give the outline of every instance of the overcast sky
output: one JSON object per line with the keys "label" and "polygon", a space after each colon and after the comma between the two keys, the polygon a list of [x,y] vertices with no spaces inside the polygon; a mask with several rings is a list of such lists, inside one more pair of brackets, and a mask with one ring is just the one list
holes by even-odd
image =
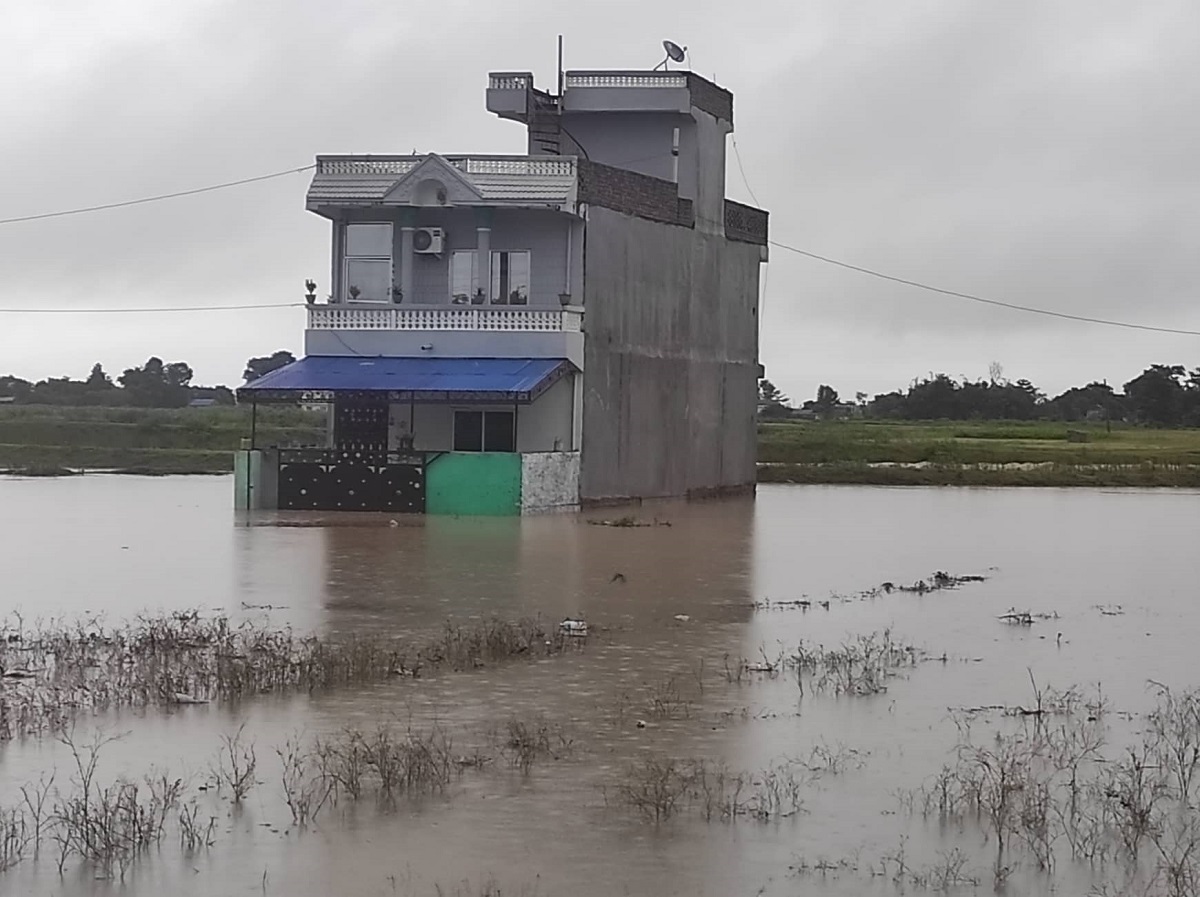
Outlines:
{"label": "overcast sky", "polygon": [[[545,87],[554,84],[555,35],[565,34],[567,68],[650,68],[665,36],[689,47],[693,68],[735,92],[735,130],[750,188],[729,153],[728,195],[770,209],[772,239],[911,279],[1013,302],[1167,327],[1200,330],[1200,122],[1200,5],[1193,0],[905,0],[747,0],[737,3],[613,0],[597,3],[330,0],[44,0],[6,7],[0,35],[0,218],[131,199],[302,166],[326,152],[523,152],[523,128],[485,112],[484,90],[489,69],[532,69]],[[303,210],[307,173],[263,183],[127,209],[0,227],[0,308],[78,308],[78,314],[0,315],[0,374],[82,377],[97,359],[115,373],[152,355],[192,363],[199,382],[237,385],[247,356],[302,347],[303,309],[124,315],[83,313],[89,308],[301,301],[306,276],[328,285],[328,223]],[[773,247],[764,304],[761,358],[771,379],[798,400],[829,382],[845,396],[895,389],[930,371],[982,378],[993,360],[1053,393],[1090,379],[1128,380],[1152,362],[1200,365],[1200,337],[1156,334],[1066,322],[953,300],[828,266]]]}

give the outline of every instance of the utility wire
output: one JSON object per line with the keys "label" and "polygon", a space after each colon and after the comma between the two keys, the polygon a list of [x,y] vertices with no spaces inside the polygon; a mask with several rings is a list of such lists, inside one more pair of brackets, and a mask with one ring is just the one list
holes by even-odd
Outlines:
{"label": "utility wire", "polygon": [[254,183],[314,169],[316,164],[305,166],[253,177],[188,190],[93,206],[11,218],[0,219],[0,225],[42,220],[131,206],[204,193]]}
{"label": "utility wire", "polygon": [[748,179],[746,175],[736,138],[735,136],[731,135],[731,140],[737,165],[746,189],[756,206],[762,207],[749,183]]}
{"label": "utility wire", "polygon": [[[1091,317],[1012,303],[939,287],[835,259],[777,241],[769,240],[768,244],[811,259],[888,281],[950,297],[1003,308],[1067,320],[1152,332],[1200,337],[1200,331],[1149,325]],[[188,190],[93,206],[12,218],[0,219],[0,225],[48,219],[143,204],[220,190],[268,180],[315,169],[315,163],[267,174]],[[296,302],[232,305],[131,308],[0,308],[0,313],[19,314],[88,314],[105,313],[122,314],[217,311],[296,307],[304,304]],[[747,191],[756,205],[761,205],[749,183],[735,136],[732,143],[738,168]]]}
{"label": "utility wire", "polygon": [[[767,300],[770,267],[768,264],[763,271],[761,293],[759,300],[758,314],[757,318],[758,334],[760,341]],[[745,188],[756,206],[761,206],[747,178],[735,136],[731,135],[731,140],[737,165]]]}
{"label": "utility wire", "polygon": [[1091,317],[1012,303],[939,287],[885,273],[825,256],[776,241],[768,241],[770,245],[825,263],[892,282],[951,297],[1028,313],[1076,321],[1145,331],[1194,336],[1200,336],[1200,331],[1156,326]]}
{"label": "utility wire", "polygon": [[280,303],[163,307],[90,308],[86,307],[72,308],[10,308],[0,307],[0,313],[19,314],[124,314],[147,313],[197,312],[299,307],[307,304],[299,302]]}

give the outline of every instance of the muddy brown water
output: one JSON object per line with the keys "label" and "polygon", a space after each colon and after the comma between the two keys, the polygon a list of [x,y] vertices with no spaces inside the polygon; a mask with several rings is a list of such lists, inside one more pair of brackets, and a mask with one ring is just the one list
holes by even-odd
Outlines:
{"label": "muddy brown water", "polygon": [[[584,617],[600,632],[576,655],[318,694],[253,700],[237,706],[162,708],[85,721],[124,735],[104,753],[103,773],[139,775],[153,767],[203,778],[224,733],[243,723],[257,744],[260,780],[239,812],[214,801],[220,827],[212,849],[186,857],[169,837],[117,882],[73,864],[62,878],[46,856],[0,876],[0,894],[86,894],[480,894],[489,881],[508,894],[570,895],[892,894],[896,887],[865,870],[903,843],[914,861],[930,860],[949,842],[933,827],[897,811],[896,790],[917,786],[947,760],[957,737],[948,707],[1030,702],[1029,669],[1043,685],[1101,684],[1115,709],[1136,712],[1148,707],[1147,680],[1198,686],[1200,495],[1191,492],[763,486],[754,500],[646,506],[631,513],[672,525],[617,529],[587,524],[586,518],[617,518],[624,510],[524,519],[483,520],[233,514],[228,478],[86,477],[58,480],[0,479],[0,616],[128,619],[141,612],[197,608],[330,634],[433,631],[447,618]],[[390,718],[423,726],[436,719],[460,741],[510,717],[539,715],[565,726],[576,742],[570,757],[539,763],[528,778],[502,768],[466,773],[443,795],[380,812],[370,801],[325,809],[308,831],[291,831],[272,748],[294,732],[325,733]],[[804,814],[777,822],[704,823],[691,814],[654,827],[604,799],[629,763],[648,752],[720,760],[753,771],[822,743],[855,749],[865,764],[806,787]],[[775,653],[802,640],[829,646],[884,628],[948,661],[920,664],[874,697],[799,696],[794,679],[731,685],[719,675],[724,659]],[[0,803],[13,799],[14,787],[68,761],[60,746],[45,738],[0,746]],[[937,570],[989,577],[956,590],[817,604],[889,581],[908,584]],[[656,719],[645,711],[654,686],[673,677],[690,702],[686,717]],[[987,848],[977,832],[959,835],[988,893]],[[1011,607],[1059,615],[1029,627],[1004,626],[995,617]],[[859,865],[859,872],[795,875],[793,865],[821,860]],[[1055,880],[1062,893],[1086,891],[1089,872],[1060,865]],[[754,609],[753,601],[812,599],[812,610]],[[1010,888],[1043,893],[1049,882],[1026,869]],[[1007,723],[984,718],[982,732]]]}

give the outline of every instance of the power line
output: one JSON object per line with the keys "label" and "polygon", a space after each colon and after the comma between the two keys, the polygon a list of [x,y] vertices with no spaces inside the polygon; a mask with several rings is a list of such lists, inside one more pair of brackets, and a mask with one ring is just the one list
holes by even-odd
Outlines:
{"label": "power line", "polygon": [[0,219],[0,225],[34,221],[74,215],[137,205],[205,193],[267,180],[314,169],[317,165],[312,164],[305,166],[238,180],[188,190],[93,206],[4,219]]}
{"label": "power line", "polygon": [[0,307],[0,313],[17,314],[125,314],[148,313],[197,312],[298,307],[306,304],[299,302],[290,302],[286,303],[273,303],[199,306],[103,308],[8,308]]}
{"label": "power line", "polygon": [[[1097,318],[1012,303],[939,287],[846,262],[776,241],[767,241],[771,245],[825,263],[881,279],[946,296],[1023,312],[1068,320],[1144,331],[1193,336],[1200,336],[1200,331],[1156,326]],[[255,183],[315,169],[315,163],[304,166],[188,190],[93,206],[4,219],[0,219],[0,225],[49,219],[124,207],[195,195]],[[19,314],[93,314],[100,313],[123,314],[219,311],[295,307],[303,304],[298,302],[208,306],[154,307],[146,308],[0,308],[0,313]],[[748,180],[735,136],[732,143],[739,172],[748,193],[756,205],[761,205]],[[657,157],[649,156],[635,161],[643,161]],[[761,309],[759,325],[761,329]]]}
{"label": "power line", "polygon": [[736,136],[731,135],[731,140],[737,165],[746,189],[756,206],[762,207],[748,181],[740,154],[740,150],[737,143]]}
{"label": "power line", "polygon": [[947,296],[1028,313],[1082,322],[1146,331],[1183,335],[1200,336],[1200,331],[1156,326],[1097,318],[1012,303],[948,289],[888,274],[862,266],[845,262],[775,241],[767,241],[772,245],[821,262],[872,276],[877,278]]}

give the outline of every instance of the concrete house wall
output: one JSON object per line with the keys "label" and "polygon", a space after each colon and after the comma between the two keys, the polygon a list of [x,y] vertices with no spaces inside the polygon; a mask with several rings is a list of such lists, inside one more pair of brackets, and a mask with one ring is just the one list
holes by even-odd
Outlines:
{"label": "concrete house wall", "polygon": [[634,496],[665,496],[750,487],[755,479],[755,416],[757,381],[757,317],[760,246],[594,206],[588,212],[585,297],[586,327],[581,495],[584,499],[597,500]]}

